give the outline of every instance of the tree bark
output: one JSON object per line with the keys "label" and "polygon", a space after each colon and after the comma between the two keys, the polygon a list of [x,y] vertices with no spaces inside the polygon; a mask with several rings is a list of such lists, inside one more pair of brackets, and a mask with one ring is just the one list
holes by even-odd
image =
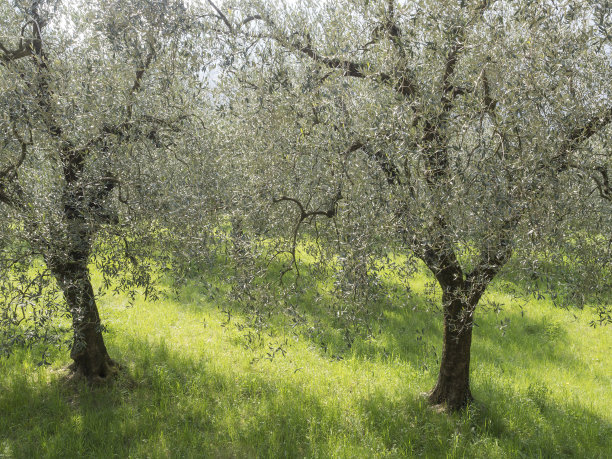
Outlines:
{"label": "tree bark", "polygon": [[101,322],[87,266],[87,260],[74,261],[54,264],[52,270],[62,290],[70,313],[72,317],[74,337],[70,356],[74,362],[70,367],[73,372],[81,374],[91,380],[97,380],[107,378],[116,372],[116,364],[109,356],[103,339]]}
{"label": "tree bark", "polygon": [[435,405],[445,405],[448,411],[457,411],[462,409],[472,400],[469,377],[470,365],[470,353],[473,324],[473,306],[469,304],[465,296],[461,295],[461,291],[443,294],[444,316],[444,325],[443,348],[439,374],[437,382],[433,390],[428,394],[429,402]]}
{"label": "tree bark", "polygon": [[66,163],[64,173],[66,180],[64,194],[63,223],[57,232],[49,249],[47,260],[49,266],[63,292],[67,307],[72,319],[74,337],[70,356],[74,360],[70,370],[86,377],[91,381],[107,378],[116,372],[116,365],[109,356],[103,339],[101,322],[89,273],[88,263],[91,250],[91,243],[98,222],[88,222],[84,216],[83,208],[87,205],[82,186],[74,186],[81,172],[80,163],[76,163],[78,173],[74,173],[71,168],[75,167],[75,163]]}

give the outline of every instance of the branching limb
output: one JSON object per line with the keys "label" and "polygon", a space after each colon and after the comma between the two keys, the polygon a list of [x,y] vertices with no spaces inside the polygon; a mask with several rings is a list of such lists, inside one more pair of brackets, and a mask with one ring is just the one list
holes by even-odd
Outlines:
{"label": "branching limb", "polygon": [[[10,49],[0,42],[0,65],[5,65],[10,62],[18,60],[22,58],[32,56],[37,48],[43,45],[40,40],[40,37],[34,36],[36,38],[25,38],[24,35],[28,26],[32,24],[37,27],[41,28],[44,24],[38,17],[25,22],[21,29],[19,44],[16,49]],[[34,8],[37,8],[37,2],[34,2]]]}
{"label": "branching limb", "polygon": [[290,250],[288,252],[291,256],[291,263],[286,269],[281,272],[280,280],[282,281],[284,275],[295,267],[295,268],[299,277],[299,268],[297,262],[296,249],[297,251],[297,238],[301,224],[307,219],[318,216],[324,216],[328,218],[332,218],[336,216],[337,210],[337,202],[342,199],[342,195],[339,189],[332,200],[328,209],[326,210],[321,210],[307,211],[302,203],[297,199],[285,196],[282,196],[278,198],[273,198],[273,203],[277,203],[285,201],[294,203],[298,207],[300,214],[292,233],[292,242]]}
{"label": "branching limb", "polygon": [[6,47],[0,43],[0,64],[5,65],[11,62],[27,57],[31,56],[33,53],[33,40],[21,40],[20,46],[18,48],[11,50]]}
{"label": "branching limb", "polygon": [[608,170],[605,166],[600,165],[596,166],[581,165],[572,162],[568,162],[567,167],[586,173],[595,183],[596,188],[601,198],[606,200],[612,202],[612,187]]}
{"label": "branching limb", "polygon": [[427,240],[419,240],[415,236],[412,241],[412,249],[416,255],[424,261],[429,270],[433,273],[443,290],[454,290],[463,287],[464,275],[461,266],[457,257],[452,243],[444,236],[444,232],[447,228],[446,222],[440,217],[435,225],[439,228],[432,228],[436,234],[429,235]]}
{"label": "branching limb", "polygon": [[497,105],[498,101],[492,98],[491,95],[490,87],[485,68],[484,70],[483,68],[482,77],[484,96],[483,104],[485,112],[493,116],[496,110]]}
{"label": "branching limb", "polygon": [[[4,169],[0,171],[0,202],[14,208],[23,208],[22,196],[23,192],[20,186],[16,181],[18,170],[24,162],[28,152],[28,147],[33,144],[31,127],[28,127],[28,139],[21,135],[13,123],[12,128],[13,135],[20,145],[20,152],[16,162],[8,165]],[[10,194],[6,187],[10,183],[15,192]]]}
{"label": "branching limb", "polygon": [[27,140],[19,133],[15,125],[13,125],[12,130],[13,134],[19,143],[20,145],[20,153],[15,163],[9,165],[2,170],[0,170],[0,180],[11,179],[15,177],[17,171],[24,161],[27,155],[28,147],[33,144],[32,137],[32,133],[30,128],[29,131],[29,139]]}
{"label": "branching limb", "polygon": [[129,93],[129,101],[128,105],[126,109],[126,122],[129,122],[131,120],[132,116],[134,101],[134,95],[140,91],[142,86],[142,81],[146,71],[150,68],[152,62],[156,54],[154,47],[150,42],[149,44],[149,49],[146,56],[142,66],[138,68],[136,72],[134,81]]}
{"label": "branching limb", "polygon": [[599,114],[591,118],[583,125],[571,129],[567,135],[566,140],[562,143],[558,153],[549,164],[543,163],[539,168],[543,170],[552,168],[554,172],[559,173],[573,167],[570,158],[570,154],[578,149],[582,144],[601,132],[612,123],[612,105]]}
{"label": "branching limb", "polygon": [[216,17],[222,20],[229,30],[230,33],[234,33],[234,28],[231,23],[227,17],[215,4],[212,0],[207,0],[208,2],[216,12]]}
{"label": "branching limb", "polygon": [[601,166],[594,167],[594,171],[599,173],[600,177],[594,174],[590,176],[596,183],[600,196],[601,197],[611,202],[612,202],[612,189],[609,176],[608,171],[605,167]]}
{"label": "branching limb", "polygon": [[465,288],[469,296],[469,304],[477,304],[488,285],[510,259],[513,252],[512,236],[521,219],[521,213],[517,213],[504,221],[500,228],[497,230],[493,240],[488,243],[481,256],[480,260],[472,271],[466,275]]}
{"label": "branching limb", "polygon": [[[273,21],[264,14],[252,14],[240,22],[238,28],[255,20],[264,21],[272,30],[271,38],[287,48],[298,52],[329,68],[342,71],[342,75],[362,79],[373,78],[392,87],[396,91],[406,97],[413,97],[416,93],[416,86],[406,72],[398,77],[385,72],[373,70],[370,63],[365,63],[342,58],[325,56],[314,48],[308,36],[305,40],[299,40],[299,33],[293,33],[288,36],[278,31]],[[229,33],[234,34],[237,30],[226,15],[216,6],[212,0],[207,0],[216,13],[217,17],[226,25]],[[397,26],[390,27],[398,40],[400,32]]]}

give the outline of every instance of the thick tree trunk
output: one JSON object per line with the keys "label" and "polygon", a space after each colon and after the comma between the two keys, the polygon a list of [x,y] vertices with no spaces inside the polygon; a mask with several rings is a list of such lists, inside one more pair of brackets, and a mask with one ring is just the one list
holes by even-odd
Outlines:
{"label": "thick tree trunk", "polygon": [[461,295],[445,293],[443,297],[444,311],[444,327],[443,348],[439,375],[435,387],[429,394],[429,402],[435,405],[444,405],[450,411],[458,411],[465,407],[472,399],[469,380],[470,356],[473,322],[473,308]]}
{"label": "thick tree trunk", "polygon": [[103,339],[101,323],[86,262],[58,263],[52,268],[57,280],[63,291],[66,302],[73,321],[73,327],[74,337],[71,352],[71,357],[74,361],[71,368],[75,373],[79,373],[91,380],[105,378],[113,374],[116,370],[116,366],[109,356]]}

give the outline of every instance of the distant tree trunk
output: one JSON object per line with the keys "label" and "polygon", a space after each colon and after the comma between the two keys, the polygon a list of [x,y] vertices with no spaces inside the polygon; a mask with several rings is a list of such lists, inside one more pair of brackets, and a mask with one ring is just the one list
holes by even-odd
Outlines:
{"label": "distant tree trunk", "polygon": [[239,259],[243,259],[247,252],[246,247],[246,236],[244,232],[242,222],[242,218],[234,216],[231,219],[231,226],[230,237],[231,237],[234,255]]}
{"label": "distant tree trunk", "polygon": [[469,376],[470,366],[470,352],[472,337],[474,307],[468,303],[461,291],[443,294],[444,316],[444,326],[443,347],[439,375],[436,385],[429,395],[429,402],[436,405],[442,404],[446,406],[449,411],[458,411],[465,407],[472,399]]}

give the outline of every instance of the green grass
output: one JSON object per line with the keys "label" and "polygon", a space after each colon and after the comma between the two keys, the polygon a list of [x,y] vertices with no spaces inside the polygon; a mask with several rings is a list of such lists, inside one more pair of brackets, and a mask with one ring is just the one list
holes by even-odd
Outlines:
{"label": "green grass", "polygon": [[0,457],[433,457],[609,457],[612,445],[612,328],[589,328],[593,311],[556,309],[548,300],[531,301],[518,307],[499,282],[487,299],[504,305],[500,312],[478,312],[474,334],[472,360],[472,391],[477,401],[463,414],[448,415],[429,408],[421,394],[434,386],[441,343],[441,320],[423,296],[428,277],[421,273],[411,281],[412,299],[396,300],[370,318],[374,334],[355,336],[349,348],[342,331],[326,311],[325,298],[314,301],[313,293],[297,295],[309,325],[321,321],[320,331],[308,333],[308,324],[293,334],[287,317],[270,320],[271,326],[258,330],[246,326],[248,318],[235,312],[228,324],[225,299],[214,291],[227,287],[218,278],[207,284],[192,283],[183,288],[178,298],[152,303],[139,299],[130,307],[126,297],[102,296],[99,304],[108,332],[105,338],[111,355],[124,367],[117,380],[106,386],[92,386],[66,377],[67,350],[51,353],[51,366],[36,367],[37,352],[23,350],[0,362]]}

